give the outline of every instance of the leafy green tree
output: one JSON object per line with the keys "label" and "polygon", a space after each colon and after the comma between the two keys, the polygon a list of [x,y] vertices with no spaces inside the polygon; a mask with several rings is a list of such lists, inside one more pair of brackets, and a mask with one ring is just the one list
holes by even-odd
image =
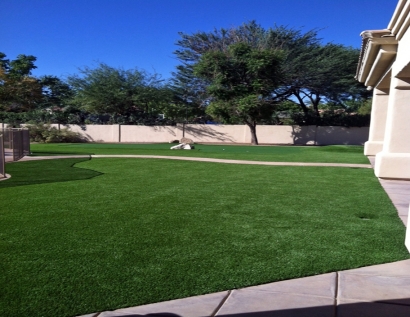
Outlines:
{"label": "leafy green tree", "polygon": [[[282,50],[283,54],[281,85],[275,89],[274,93],[278,99],[284,100],[292,95],[290,88],[289,81],[294,78],[288,74],[296,72],[298,67],[293,61],[296,57],[300,56],[302,52],[305,52],[320,45],[320,39],[317,38],[317,32],[314,30],[304,33],[299,30],[290,29],[283,26],[277,26],[274,28],[265,29],[259,25],[255,21],[251,21],[236,28],[224,29],[216,29],[212,32],[199,32],[192,34],[179,33],[181,38],[176,44],[181,48],[173,52],[182,64],[177,67],[177,71],[173,76],[184,76],[184,78],[199,81],[192,74],[192,67],[200,58],[205,53],[209,51],[216,51],[225,52],[231,44],[240,43],[245,43],[255,49]],[[196,89],[191,89],[191,95],[206,91],[206,87],[209,83],[203,79],[192,86]],[[206,103],[207,99],[203,97]]]}
{"label": "leafy green tree", "polygon": [[[320,103],[332,102],[342,104],[349,100],[367,99],[370,94],[354,80],[359,51],[342,45],[330,44],[323,45],[316,29],[304,33],[299,30],[281,26],[275,26],[274,28],[264,29],[253,20],[236,28],[224,29],[216,29],[212,32],[199,32],[192,34],[180,33],[180,39],[176,44],[181,48],[174,52],[182,64],[178,68],[174,76],[180,75],[189,78],[188,74],[192,74],[192,67],[201,57],[205,53],[209,51],[216,51],[225,52],[231,44],[240,43],[245,43],[256,49],[283,50],[282,72],[280,78],[280,83],[271,93],[278,100],[288,100],[297,101],[301,110],[307,115],[319,116],[318,107]],[[204,93],[209,82],[203,80],[191,86],[196,88],[188,90],[190,96],[198,95],[198,91]],[[209,103],[209,95],[203,98],[205,104]],[[186,82],[185,87],[191,87]],[[191,78],[193,82],[198,79]]]}
{"label": "leafy green tree", "polygon": [[246,43],[237,43],[229,45],[225,51],[211,51],[204,53],[194,67],[194,74],[211,82],[207,89],[213,99],[207,109],[208,113],[226,122],[231,122],[237,120],[241,121],[249,127],[251,132],[251,143],[257,146],[258,142],[256,131],[256,127],[257,123],[264,119],[272,116],[274,109],[275,102],[272,98],[271,91],[279,84],[280,74],[280,64],[282,60],[282,52],[277,50],[257,49]]}
{"label": "leafy green tree", "polygon": [[43,98],[41,85],[37,79],[31,76],[31,71],[37,67],[34,64],[36,57],[29,55],[18,55],[16,59],[11,61],[5,58],[5,54],[0,52],[0,110],[4,111],[21,112],[27,111],[33,109],[41,102]]}
{"label": "leafy green tree", "polygon": [[206,89],[209,84],[208,80],[194,75],[193,67],[199,60],[204,53],[211,51],[227,52],[229,45],[237,43],[246,43],[254,47],[267,48],[264,42],[261,38],[266,38],[266,31],[253,21],[238,28],[222,29],[216,29],[212,32],[198,32],[191,35],[180,32],[179,34],[181,38],[175,43],[181,48],[173,52],[182,64],[177,66],[177,71],[173,73],[172,84],[181,101],[183,101],[188,105],[193,107],[204,108],[210,103],[210,96]]}
{"label": "leafy green tree", "polygon": [[37,59],[37,58],[31,55],[27,55],[22,54],[18,55],[16,60],[14,60],[10,61],[8,68],[9,76],[11,77],[20,78],[28,76],[32,76],[31,75],[32,70],[37,68],[34,64],[34,63]]}
{"label": "leafy green tree", "polygon": [[208,98],[205,85],[203,85],[203,80],[197,77],[193,73],[193,66],[189,65],[186,67],[179,65],[177,67],[178,71],[173,73],[173,75],[168,86],[172,95],[172,102],[164,109],[164,113],[169,117],[171,117],[178,122],[193,122],[198,118],[206,118],[205,109]]}
{"label": "leafy green tree", "polygon": [[69,122],[69,117],[73,104],[72,100],[76,96],[71,86],[56,76],[42,76],[39,80],[42,87],[43,101],[38,105],[38,109],[33,114],[33,121],[40,122],[45,122],[65,124]]}
{"label": "leafy green tree", "polygon": [[370,115],[371,113],[371,105],[372,103],[371,99],[359,99],[357,100],[350,100],[346,101],[343,105],[346,112],[351,113],[357,113],[363,115]]}
{"label": "leafy green tree", "polygon": [[372,103],[371,99],[369,99],[361,102],[361,104],[358,108],[357,112],[362,115],[371,115]]}
{"label": "leafy green tree", "polygon": [[271,119],[272,120],[265,120],[266,124],[283,125],[283,124],[287,125],[291,125],[295,124],[295,123],[292,118],[296,113],[300,113],[300,107],[296,102],[289,100],[283,100],[285,101],[280,101],[275,108],[275,110]]}
{"label": "leafy green tree", "polygon": [[126,70],[114,68],[102,63],[95,68],[87,68],[80,69],[80,76],[76,75],[68,77],[68,82],[73,88],[76,94],[75,103],[80,104],[87,111],[98,114],[108,114],[113,118],[116,116],[129,116],[138,117],[146,115],[154,114],[161,103],[167,98],[168,94],[164,92],[164,86],[163,82],[158,75],[151,75],[139,70]]}
{"label": "leafy green tree", "polygon": [[41,108],[50,108],[54,110],[60,109],[61,110],[68,105],[70,101],[75,95],[73,90],[70,85],[59,78],[55,76],[42,76],[39,81],[42,87],[44,99]]}
{"label": "leafy green tree", "polygon": [[359,51],[355,49],[341,45],[331,44],[320,46],[312,47],[304,52],[299,52],[299,55],[292,59],[292,63],[295,68],[290,71],[284,72],[285,75],[284,82],[287,83],[287,88],[298,101],[303,111],[306,115],[311,110],[315,116],[319,117],[319,108],[321,103],[331,103],[340,105],[341,108],[345,108],[344,104],[350,100],[368,98],[369,95],[367,91],[358,86],[353,76],[356,70]]}

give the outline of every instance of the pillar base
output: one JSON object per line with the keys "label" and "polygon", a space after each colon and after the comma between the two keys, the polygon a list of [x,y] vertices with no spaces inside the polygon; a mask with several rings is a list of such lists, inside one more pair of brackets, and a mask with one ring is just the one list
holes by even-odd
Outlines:
{"label": "pillar base", "polygon": [[364,145],[364,155],[369,156],[373,156],[382,151],[383,149],[383,141],[366,141]]}
{"label": "pillar base", "polygon": [[376,154],[375,163],[375,174],[377,177],[384,178],[407,179],[410,179],[410,153],[388,153],[380,152]]}

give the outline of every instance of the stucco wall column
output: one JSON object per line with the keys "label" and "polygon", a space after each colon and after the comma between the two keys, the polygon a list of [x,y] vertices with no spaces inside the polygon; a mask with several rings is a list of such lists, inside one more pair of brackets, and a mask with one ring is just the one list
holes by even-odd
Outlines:
{"label": "stucco wall column", "polygon": [[398,78],[392,77],[386,122],[385,136],[383,146],[383,150],[376,155],[375,173],[377,177],[386,178],[410,179],[410,125],[409,121],[410,115],[410,78]]}
{"label": "stucco wall column", "polygon": [[410,205],[409,207],[409,211],[408,215],[407,226],[405,240],[405,245],[410,252]]}
{"label": "stucco wall column", "polygon": [[365,143],[364,150],[364,154],[368,156],[375,155],[383,150],[383,144],[385,136],[386,119],[389,97],[389,89],[385,89],[381,90],[375,88],[373,91],[373,95],[371,116],[371,120],[369,134],[369,140]]}

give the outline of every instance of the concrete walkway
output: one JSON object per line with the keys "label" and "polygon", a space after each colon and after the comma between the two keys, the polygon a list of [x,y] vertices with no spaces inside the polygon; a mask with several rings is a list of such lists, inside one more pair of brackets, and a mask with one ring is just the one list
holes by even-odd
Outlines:
{"label": "concrete walkway", "polygon": [[205,316],[266,317],[270,316],[291,317],[366,317],[377,317],[381,316],[398,317],[410,316],[410,260],[388,264],[380,265],[304,278],[285,281],[194,297],[165,302],[86,315],[82,317],[147,316],[169,316],[200,317]]}
{"label": "concrete walkway", "polygon": [[[382,186],[396,208],[399,216],[402,220],[406,227],[408,223],[408,217],[410,197],[410,180],[385,179],[379,179]],[[368,158],[373,168],[374,167],[375,161],[375,157],[373,156],[368,157]]]}
{"label": "concrete walkway", "polygon": [[[59,156],[26,156],[19,160],[20,161],[45,160],[50,159],[73,158],[140,158],[159,159],[176,160],[193,161],[210,162],[232,164],[260,165],[279,166],[316,166],[337,167],[360,168],[372,168],[371,164],[358,164],[336,163],[320,163],[298,162],[277,162],[259,161],[237,160],[224,159],[206,158],[196,157],[174,156],[143,155],[63,155]],[[12,162],[12,157],[6,155],[6,162]]]}
{"label": "concrete walkway", "polygon": [[[170,316],[193,317],[217,316],[236,317],[266,317],[270,316],[285,317],[313,316],[324,317],[399,317],[410,316],[410,260],[397,262],[332,273],[233,290],[164,302],[110,311],[88,314],[80,317],[149,316]],[[381,184],[397,209],[399,216],[406,226],[410,199],[410,181],[392,180],[380,180]],[[330,166],[364,168],[371,168],[371,164],[334,164],[263,162],[223,160],[180,157],[137,156],[117,156],[121,157],[136,157],[177,159],[226,163],[272,165],[311,166]],[[45,159],[75,157],[89,157],[91,156],[63,156],[59,157],[25,157],[22,161],[38,159]],[[92,157],[118,157],[112,156],[93,155]]]}

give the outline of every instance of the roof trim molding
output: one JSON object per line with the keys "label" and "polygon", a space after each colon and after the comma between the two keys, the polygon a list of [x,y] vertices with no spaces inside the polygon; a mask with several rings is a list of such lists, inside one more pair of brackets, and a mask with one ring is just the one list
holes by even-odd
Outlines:
{"label": "roof trim molding", "polygon": [[403,8],[405,5],[406,4],[407,0],[400,0],[397,5],[392,17],[388,25],[387,29],[392,30],[396,24],[401,12],[402,12]]}
{"label": "roof trim molding", "polygon": [[[392,75],[392,66],[396,59],[399,42],[403,37],[406,32],[410,32],[410,0],[399,0],[391,19],[386,29],[378,30],[369,30],[363,31],[360,35],[362,38],[362,44],[360,52],[358,65],[355,78],[360,82],[364,83],[370,90],[375,87],[387,88],[387,85]],[[406,64],[403,68],[400,74],[406,78],[410,78],[410,64]]]}
{"label": "roof trim molding", "polygon": [[391,64],[394,60],[396,55],[398,42],[388,29],[381,30],[369,30],[361,32],[362,40],[362,44],[357,71],[355,78],[360,82],[372,87],[376,83],[383,77]]}
{"label": "roof trim molding", "polygon": [[398,40],[400,40],[408,29],[410,25],[410,1],[408,0],[400,0],[398,4],[391,20],[388,26],[388,28],[396,38]]}

